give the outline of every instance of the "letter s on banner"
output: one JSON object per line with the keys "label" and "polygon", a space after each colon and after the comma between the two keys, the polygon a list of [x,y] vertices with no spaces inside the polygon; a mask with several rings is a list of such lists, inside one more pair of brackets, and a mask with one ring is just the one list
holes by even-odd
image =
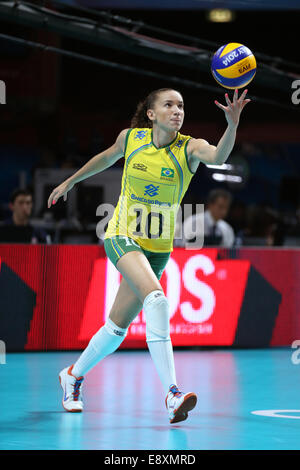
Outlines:
{"label": "letter s on banner", "polygon": [[169,303],[170,311],[170,320],[174,315],[180,302],[181,286],[181,281],[180,270],[175,260],[170,257],[165,269],[166,277],[166,295],[168,299]]}
{"label": "letter s on banner", "polygon": [[215,267],[211,259],[201,254],[190,257],[184,267],[182,275],[185,288],[197,298],[201,299],[202,303],[201,307],[197,310],[194,310],[190,302],[183,302],[180,307],[182,316],[187,322],[199,323],[207,321],[213,313],[216,301],[214,291],[205,283],[197,279],[196,272],[199,268],[207,275],[211,274],[215,271]]}

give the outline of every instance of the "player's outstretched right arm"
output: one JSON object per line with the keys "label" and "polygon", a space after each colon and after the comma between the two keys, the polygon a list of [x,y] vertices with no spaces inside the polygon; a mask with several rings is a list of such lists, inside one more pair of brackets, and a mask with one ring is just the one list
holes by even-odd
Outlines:
{"label": "player's outstretched right arm", "polygon": [[67,199],[67,193],[72,189],[75,184],[108,168],[114,164],[118,160],[124,156],[126,138],[128,129],[123,129],[120,133],[113,145],[104,151],[94,156],[79,170],[53,190],[48,199],[48,208],[50,208],[52,204],[55,204],[59,198],[63,196],[65,202]]}

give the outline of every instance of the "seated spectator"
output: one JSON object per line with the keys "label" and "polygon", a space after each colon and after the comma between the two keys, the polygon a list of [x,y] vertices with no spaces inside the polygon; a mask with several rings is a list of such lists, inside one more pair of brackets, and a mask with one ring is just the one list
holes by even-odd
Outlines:
{"label": "seated spectator", "polygon": [[31,191],[24,189],[17,189],[11,194],[9,207],[12,212],[12,216],[1,223],[0,232],[0,242],[5,243],[30,243],[34,244],[41,243],[51,243],[50,235],[47,234],[43,229],[33,226],[29,221],[32,211],[33,203]]}
{"label": "seated spectator", "polygon": [[[225,247],[232,247],[235,240],[234,232],[231,226],[224,220],[228,213],[232,199],[231,195],[228,191],[221,189],[214,189],[209,193],[207,201],[207,208],[204,213],[204,246],[213,245],[217,245]],[[195,239],[195,235],[193,229],[196,225],[197,218],[202,216],[202,214],[194,215],[187,218],[184,223],[184,234],[186,241],[192,242],[193,238]]]}

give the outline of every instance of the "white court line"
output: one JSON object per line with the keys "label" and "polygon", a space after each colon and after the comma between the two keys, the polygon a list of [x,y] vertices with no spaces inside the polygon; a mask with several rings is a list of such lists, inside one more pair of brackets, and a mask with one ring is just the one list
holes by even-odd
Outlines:
{"label": "white court line", "polygon": [[277,414],[280,413],[287,413],[285,412],[292,413],[300,413],[300,410],[289,410],[285,409],[287,410],[264,410],[252,411],[251,414],[255,414],[256,415],[272,417],[283,418],[296,419],[300,419],[300,416],[296,416]]}

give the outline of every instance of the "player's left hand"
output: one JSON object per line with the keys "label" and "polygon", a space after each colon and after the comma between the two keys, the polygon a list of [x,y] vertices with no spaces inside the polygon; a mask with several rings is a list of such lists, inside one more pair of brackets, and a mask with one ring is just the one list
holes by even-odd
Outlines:
{"label": "player's left hand", "polygon": [[233,101],[231,102],[229,98],[227,93],[225,94],[225,98],[227,106],[222,105],[215,99],[215,104],[225,112],[225,116],[228,123],[228,126],[233,127],[237,127],[239,123],[239,120],[241,112],[247,103],[251,101],[250,99],[245,99],[248,90],[246,89],[241,95],[238,99],[238,90],[236,89],[233,96]]}

